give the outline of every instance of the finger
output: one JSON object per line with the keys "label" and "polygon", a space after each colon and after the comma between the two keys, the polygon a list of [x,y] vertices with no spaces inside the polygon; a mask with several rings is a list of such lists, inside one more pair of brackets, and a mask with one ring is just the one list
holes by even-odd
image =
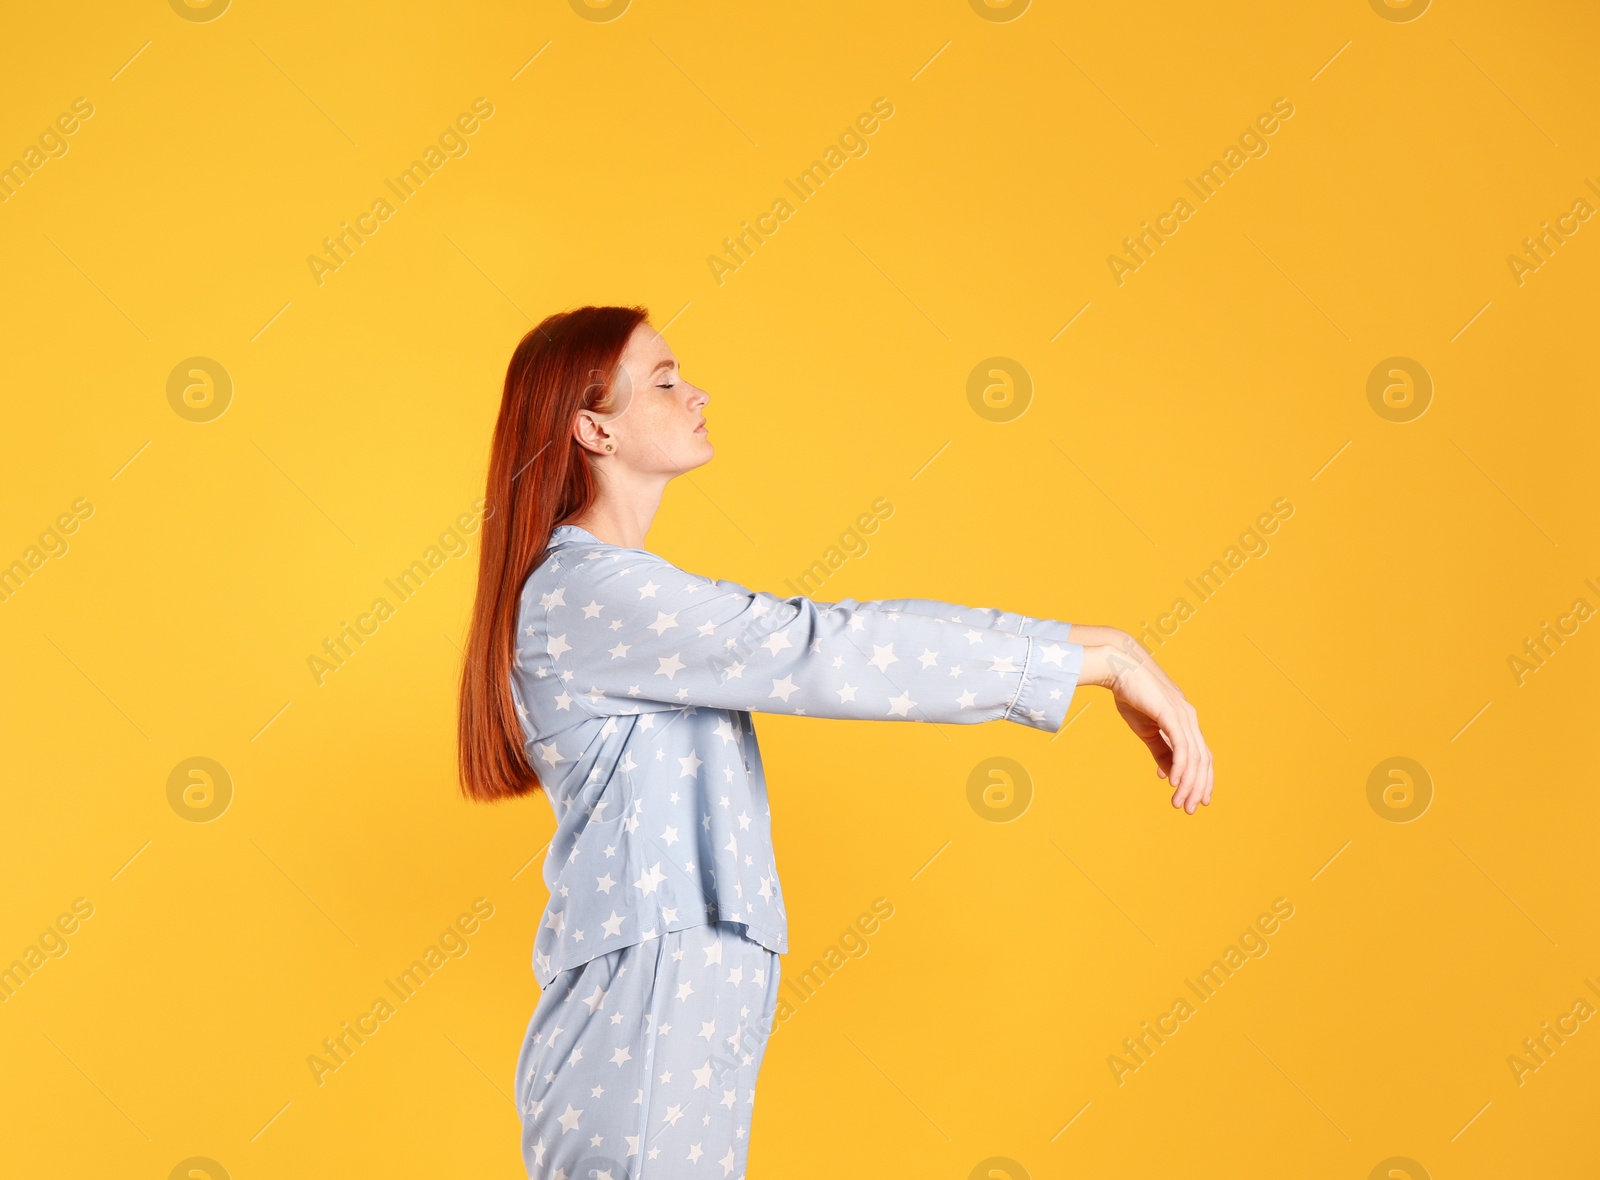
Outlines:
{"label": "finger", "polygon": [[1190,752],[1189,772],[1185,776],[1184,785],[1189,788],[1191,796],[1194,788],[1198,786],[1203,767],[1204,745],[1200,738],[1191,707],[1185,702],[1180,701],[1175,707],[1175,711],[1184,729]]}
{"label": "finger", "polygon": [[1159,727],[1160,734],[1171,751],[1167,777],[1170,784],[1175,788],[1182,786],[1185,759],[1186,741],[1169,705],[1160,709],[1159,714],[1154,717]]}
{"label": "finger", "polygon": [[1173,807],[1178,803],[1178,798],[1187,782],[1186,776],[1189,772],[1189,740],[1177,718],[1166,718],[1166,724],[1172,728],[1168,731],[1168,739],[1173,745],[1173,771],[1168,777],[1174,790]]}
{"label": "finger", "polygon": [[1204,778],[1205,772],[1203,752],[1196,747],[1193,757],[1192,769],[1185,786],[1184,797],[1185,810],[1193,814],[1199,804],[1203,794]]}
{"label": "finger", "polygon": [[1197,776],[1195,786],[1191,798],[1191,814],[1204,804],[1209,794],[1211,779],[1211,758],[1208,750],[1203,750],[1202,767],[1201,772]]}
{"label": "finger", "polygon": [[1180,705],[1172,706],[1172,714],[1169,721],[1175,728],[1182,751],[1181,758],[1181,770],[1176,777],[1176,784],[1186,792],[1191,787],[1198,767],[1197,750],[1193,732],[1189,724],[1184,708]]}
{"label": "finger", "polygon": [[1176,736],[1163,729],[1162,734],[1170,748],[1170,752],[1166,776],[1169,786],[1173,789],[1175,794],[1181,787],[1182,762],[1183,754],[1181,740]]}
{"label": "finger", "polygon": [[1193,755],[1191,751],[1191,764],[1185,775],[1175,792],[1172,800],[1174,807],[1181,809],[1185,808],[1190,797],[1193,773],[1192,759]]}
{"label": "finger", "polygon": [[1207,801],[1211,792],[1214,777],[1213,768],[1213,756],[1208,746],[1205,746],[1203,736],[1201,740],[1204,753],[1204,770],[1203,781],[1201,785],[1201,803]]}
{"label": "finger", "polygon": [[1169,775],[1169,780],[1176,790],[1174,798],[1174,806],[1180,805],[1179,799],[1188,783],[1188,777],[1192,760],[1192,750],[1186,734],[1173,718],[1168,717],[1167,724],[1170,728],[1163,731],[1173,749],[1173,767]]}
{"label": "finger", "polygon": [[1142,737],[1157,763],[1157,771],[1158,777],[1167,777],[1170,770],[1172,757],[1171,750],[1159,734],[1155,734]]}
{"label": "finger", "polygon": [[1180,713],[1185,718],[1190,736],[1194,753],[1194,772],[1191,783],[1190,800],[1197,807],[1207,781],[1209,752],[1200,733],[1196,713],[1192,706],[1185,702],[1179,708]]}

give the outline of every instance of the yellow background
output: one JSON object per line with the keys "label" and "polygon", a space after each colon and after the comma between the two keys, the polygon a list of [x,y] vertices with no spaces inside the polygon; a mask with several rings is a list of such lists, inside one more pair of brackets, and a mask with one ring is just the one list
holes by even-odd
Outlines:
{"label": "yellow background", "polygon": [[[0,164],[21,155],[80,96],[96,111],[0,211],[6,387],[0,562],[11,563],[80,496],[95,512],[0,610],[5,788],[0,819],[0,965],[18,957],[79,896],[95,913],[0,1010],[4,1174],[157,1177],[198,1155],[238,1176],[521,1176],[511,1070],[537,991],[529,963],[551,816],[543,797],[493,808],[460,801],[453,770],[458,652],[476,573],[476,540],[319,687],[306,661],[480,497],[506,359],[534,319],[585,302],[645,303],[709,403],[716,460],[670,487],[649,545],[687,569],[779,591],[882,496],[896,511],[816,597],[926,597],[1140,630],[1282,496],[1295,514],[1158,652],[1196,705],[1217,760],[1213,806],[1182,816],[1100,689],[1078,692],[1068,732],[759,717],[797,975],[881,896],[895,914],[771,1041],[755,1111],[752,1176],[964,1176],[998,1156],[995,1175],[1363,1177],[1393,1156],[1445,1178],[1593,1172],[1600,1026],[1590,1020],[1520,1086],[1506,1059],[1600,980],[1592,742],[1600,621],[1588,622],[1519,686],[1506,660],[1600,580],[1592,470],[1596,221],[1519,286],[1505,258],[1600,180],[1593,63],[1600,21],[1586,4],[1435,3],[1416,20],[1386,21],[1368,3],[1032,6],[1015,20],[983,20],[969,3],[634,4],[615,21],[586,21],[568,4],[234,4],[209,22],[150,0],[72,9],[11,5],[0,45]],[[470,947],[319,1087],[305,1061],[480,896],[495,907]],[[495,109],[455,158],[320,287],[305,261],[481,96]],[[1106,261],[1280,96],[1296,110],[1239,174],[1119,287]],[[1106,1062],[1280,896],[1295,914],[1240,973],[1120,1086]],[[706,260],[881,96],[895,111],[839,173],[719,286]],[[236,388],[221,418],[187,422],[166,401],[168,373],[194,355],[220,362]],[[1393,355],[1420,362],[1436,389],[1421,418],[1389,422],[1367,402],[1368,373]],[[1034,795],[1020,819],[991,823],[968,802],[967,774],[993,755],[1023,763]],[[1434,797],[1419,820],[1395,824],[1368,802],[1368,774],[1393,755],[1425,766]],[[1019,362],[1034,385],[1026,414],[995,423],[968,404],[968,373],[996,355]],[[234,797],[219,819],[192,823],[167,801],[169,772],[198,755],[227,769]]]}

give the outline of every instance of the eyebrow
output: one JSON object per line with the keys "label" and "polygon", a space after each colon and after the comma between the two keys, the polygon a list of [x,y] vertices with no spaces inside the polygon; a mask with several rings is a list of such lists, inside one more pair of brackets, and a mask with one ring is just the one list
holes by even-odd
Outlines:
{"label": "eyebrow", "polygon": [[651,377],[663,369],[669,369],[675,367],[676,361],[671,359],[658,362],[658,363],[651,372]]}

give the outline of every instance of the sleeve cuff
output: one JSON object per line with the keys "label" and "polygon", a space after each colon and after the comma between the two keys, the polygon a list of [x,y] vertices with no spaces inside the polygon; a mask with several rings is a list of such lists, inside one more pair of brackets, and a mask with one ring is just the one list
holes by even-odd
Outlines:
{"label": "sleeve cuff", "polygon": [[[1004,719],[1053,733],[1062,728],[1081,673],[1084,645],[1036,635],[1031,637],[1022,679],[1017,693]],[[1051,623],[1064,631],[1068,624]]]}
{"label": "sleeve cuff", "polygon": [[1071,623],[1051,619],[1024,617],[1020,632],[1021,634],[1064,644],[1070,642]]}

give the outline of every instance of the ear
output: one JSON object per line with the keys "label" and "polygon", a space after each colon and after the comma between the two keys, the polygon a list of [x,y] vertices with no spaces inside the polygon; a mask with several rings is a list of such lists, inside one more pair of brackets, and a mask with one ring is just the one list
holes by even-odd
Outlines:
{"label": "ear", "polygon": [[[588,411],[579,411],[575,416],[573,426],[573,437],[585,449],[597,455],[614,454],[615,440],[608,430]],[[608,452],[608,445],[613,448]]]}

